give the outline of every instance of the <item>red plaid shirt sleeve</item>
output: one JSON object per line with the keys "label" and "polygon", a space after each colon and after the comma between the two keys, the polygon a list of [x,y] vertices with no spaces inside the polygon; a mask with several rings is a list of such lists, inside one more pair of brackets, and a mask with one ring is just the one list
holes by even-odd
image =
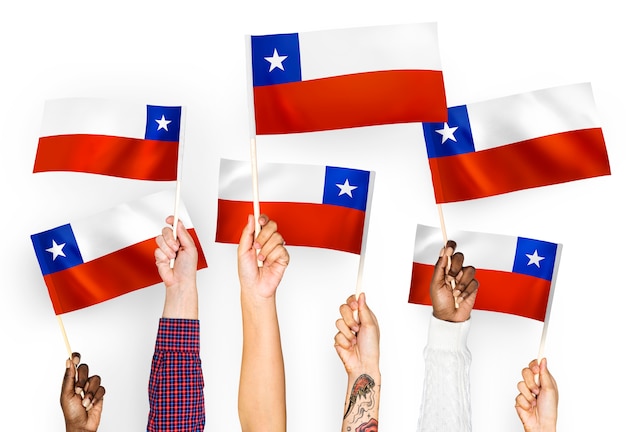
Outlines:
{"label": "red plaid shirt sleeve", "polygon": [[147,428],[148,432],[164,431],[189,432],[200,432],[204,430],[205,422],[205,412],[203,388],[204,384],[200,356],[200,329],[198,320],[161,318],[159,322],[159,326],[151,368],[149,387],[149,399],[150,409]]}

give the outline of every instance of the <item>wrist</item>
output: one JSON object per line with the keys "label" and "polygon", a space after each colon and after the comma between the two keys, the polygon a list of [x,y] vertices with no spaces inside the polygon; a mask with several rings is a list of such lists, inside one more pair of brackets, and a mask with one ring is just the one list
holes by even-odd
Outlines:
{"label": "wrist", "polygon": [[370,376],[377,384],[380,384],[381,374],[379,369],[376,365],[376,367],[361,367],[348,371],[348,380],[350,383],[353,382],[361,376],[366,375]]}
{"label": "wrist", "polygon": [[198,319],[198,295],[195,283],[193,284],[179,284],[168,287],[166,287],[165,299],[162,316],[164,318]]}
{"label": "wrist", "polygon": [[429,323],[427,338],[427,346],[431,349],[468,353],[467,341],[471,324],[470,320],[458,323],[438,319],[433,315]]}
{"label": "wrist", "polygon": [[247,302],[252,305],[262,307],[266,305],[274,306],[276,303],[276,291],[265,293],[260,293],[260,288],[256,286],[248,286],[245,284],[240,284],[241,292],[241,300]]}
{"label": "wrist", "polygon": [[94,432],[98,429],[94,430],[86,429],[82,427],[72,425],[68,425],[66,422],[66,432]]}
{"label": "wrist", "polygon": [[461,314],[459,309],[452,310],[444,309],[433,309],[433,316],[438,319],[444,321],[456,323],[461,323],[466,321],[470,319],[469,314]]}
{"label": "wrist", "polygon": [[274,322],[277,318],[276,296],[264,297],[254,293],[249,292],[245,293],[242,289],[240,303],[244,321],[251,323],[263,323]]}

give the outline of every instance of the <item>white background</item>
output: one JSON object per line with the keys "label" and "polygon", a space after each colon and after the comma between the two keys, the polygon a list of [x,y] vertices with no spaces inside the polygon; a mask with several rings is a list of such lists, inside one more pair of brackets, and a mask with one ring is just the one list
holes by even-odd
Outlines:
{"label": "white background", "polygon": [[[2,286],[0,341],[3,362],[0,371],[0,431],[63,431],[63,419],[58,400],[66,350],[30,241],[29,235],[174,185],[70,173],[32,173],[44,101],[49,98],[84,96],[124,98],[154,104],[186,105],[187,117],[182,194],[198,232],[210,266],[198,274],[207,419],[207,430],[238,431],[237,392],[241,347],[241,330],[235,246],[214,243],[219,158],[249,158],[244,35],[274,33],[409,22],[437,21],[448,105],[460,104],[577,82],[592,82],[613,175],[462,203],[443,205],[448,228],[522,235],[564,244],[545,352],[560,389],[559,424],[561,430],[616,430],[623,422],[624,396],[623,288],[622,273],[624,170],[624,26],[618,1],[598,0],[593,2],[530,0],[526,2],[390,0],[379,2],[359,0],[302,2],[277,0],[213,2],[129,1],[87,2],[62,0],[4,2],[0,14],[0,121],[3,246],[0,251]],[[259,140],[260,161],[329,164],[377,171],[362,287],[380,321],[382,385],[380,419],[381,431],[415,431],[423,379],[423,356],[430,308],[407,303],[416,223],[439,225],[420,124],[405,124]],[[277,295],[286,366],[289,431],[339,431],[347,378],[332,346],[339,305],[355,290],[358,258],[341,252],[291,247],[292,262]],[[62,317],[73,349],[81,352],[92,371],[101,375],[107,391],[100,431],[145,431],[149,369],[164,290],[160,284]],[[469,342],[473,357],[471,372],[473,427],[477,432],[522,430],[513,407],[521,369],[537,354],[542,328],[536,321],[475,310]]]}

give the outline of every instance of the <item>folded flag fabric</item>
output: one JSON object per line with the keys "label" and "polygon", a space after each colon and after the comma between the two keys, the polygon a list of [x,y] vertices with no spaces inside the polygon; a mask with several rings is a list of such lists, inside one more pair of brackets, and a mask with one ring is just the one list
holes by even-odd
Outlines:
{"label": "folded flag fabric", "polygon": [[532,188],[611,174],[604,138],[597,115],[590,83],[581,83],[534,91],[471,104],[456,106],[448,109],[448,120],[444,123],[424,123],[423,127],[436,203],[442,203],[469,200]]}
{"label": "folded flag fabric", "polygon": [[33,172],[59,171],[82,172],[134,179],[158,181],[172,181],[177,179],[177,174],[182,106],[155,106],[115,100],[88,98],[51,99],[45,103],[42,125]]}
{"label": "folded flag fabric", "polygon": [[[161,282],[155,263],[154,253],[156,246],[155,237],[159,235],[165,225],[165,218],[173,213],[176,198],[172,191],[162,191],[110,209],[81,220],[75,221],[32,235],[31,239],[56,315],[84,308],[157,283]],[[194,239],[199,255],[197,269],[207,268],[205,256],[184,204],[179,202],[179,217]]]}
{"label": "folded flag fabric", "polygon": [[[322,248],[361,254],[363,238],[367,231],[368,209],[373,188],[374,172],[338,167],[297,164],[258,163],[258,179],[260,210],[278,223],[278,228],[288,245]],[[220,163],[216,241],[223,243],[238,243],[248,214],[253,214],[251,162],[222,159]]]}
{"label": "folded flag fabric", "polygon": [[447,117],[444,85],[440,58],[436,23],[423,23],[340,29],[283,34],[248,36],[248,70],[251,81],[255,123],[257,135],[307,132],[386,124],[428,121],[445,121]]}
{"label": "folded flag fabric", "polygon": [[[465,257],[464,265],[470,265],[476,268],[476,278],[480,285],[474,309],[498,312],[544,321],[546,317],[554,290],[562,246],[561,244],[521,237],[466,231],[453,231],[448,233],[448,238],[457,241],[457,250],[462,252]],[[441,229],[423,225],[418,225],[416,231],[412,275],[409,297],[409,303],[431,305],[429,289],[434,267],[443,244]]]}

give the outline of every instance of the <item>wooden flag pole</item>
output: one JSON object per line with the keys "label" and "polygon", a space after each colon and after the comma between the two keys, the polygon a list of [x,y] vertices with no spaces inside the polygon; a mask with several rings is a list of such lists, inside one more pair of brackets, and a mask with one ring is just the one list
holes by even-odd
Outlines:
{"label": "wooden flag pole", "polygon": [[[180,189],[180,183],[177,179],[176,190],[175,198],[174,213],[174,220],[172,226],[174,238],[175,241],[177,238],[177,228],[179,217],[179,211]],[[170,268],[172,269],[174,268],[175,258],[171,258],[170,261]]]}
{"label": "wooden flag pole", "polygon": [[[248,91],[247,90],[248,106],[248,118],[250,138],[250,154],[252,177],[253,201],[253,209],[255,228],[255,239],[258,235],[261,228],[259,223],[260,211],[260,204],[258,182],[258,168],[256,142],[256,122],[254,112],[253,82],[252,77],[252,60],[251,39],[251,35],[246,35],[245,39],[246,67]],[[258,267],[262,267],[263,263],[257,260]],[[259,251],[257,250],[257,256]]]}
{"label": "wooden flag pole", "polygon": [[[365,212],[362,241],[361,246],[356,288],[355,295],[357,302],[362,292],[363,292],[362,287],[363,272],[369,227],[370,211],[373,198],[373,190],[375,175],[374,171],[370,171],[370,175],[368,187],[368,194]],[[358,321],[358,309],[353,312],[354,319]]]}
{"label": "wooden flag pole", "polygon": [[443,237],[444,243],[444,248],[446,245],[448,240],[447,235],[444,219],[443,212],[441,204],[437,204],[438,211],[440,222],[441,229]]}
{"label": "wooden flag pole", "polygon": [[56,315],[57,321],[61,330],[61,331],[65,344],[68,354],[69,360],[70,358],[71,361],[73,352],[71,349],[67,335],[62,319],[60,315]]}
{"label": "wooden flag pole", "polygon": [[255,237],[259,235],[260,229],[260,225],[258,220],[260,216],[259,187],[258,189],[258,169],[257,160],[256,141],[256,137],[251,137],[250,142],[250,153],[251,163],[252,177],[253,199],[253,208],[255,223]]}
{"label": "wooden flag pole", "polygon": [[[186,111],[184,105],[181,109],[181,121],[179,135],[179,148],[177,166],[177,173],[176,188],[174,210],[174,219],[172,227],[175,241],[177,238],[177,228],[179,217],[179,208],[182,173],[182,166],[184,147],[184,136],[186,120]],[[175,258],[170,259],[170,268],[174,267]]]}
{"label": "wooden flag pole", "polygon": [[[259,235],[261,227],[259,223],[260,211],[259,191],[258,184],[258,167],[257,162],[256,139],[255,137],[250,137],[250,153],[251,163],[252,177],[253,199],[253,207],[255,227],[255,238]],[[258,267],[262,267],[263,263],[257,260]],[[257,256],[260,250],[257,250]]]}
{"label": "wooden flag pole", "polygon": [[[444,248],[445,250],[448,240],[444,219],[443,215],[442,204],[437,204],[441,228],[443,237]],[[450,281],[452,288],[453,294],[456,287],[456,282],[453,277]],[[457,301],[457,297],[454,296],[455,308],[460,307]],[[451,259],[449,257],[448,261],[447,270],[450,270],[451,263]]]}
{"label": "wooden flag pole", "polygon": [[[546,314],[543,323],[542,335],[541,337],[537,359],[538,363],[544,358],[545,346],[547,335],[551,311],[557,276],[559,263],[562,250],[562,246],[560,243],[557,247],[557,250],[555,258],[554,270],[551,283],[548,301],[546,309]],[[535,380],[539,385],[538,375],[535,376]]]}
{"label": "wooden flag pole", "polygon": [[[543,323],[542,335],[541,337],[537,359],[537,363],[540,364],[541,360],[544,358],[545,346],[547,335],[549,317],[549,313],[551,305],[551,294],[550,298],[546,312],[546,316]],[[534,377],[535,383],[540,386],[539,374],[535,374]]]}

